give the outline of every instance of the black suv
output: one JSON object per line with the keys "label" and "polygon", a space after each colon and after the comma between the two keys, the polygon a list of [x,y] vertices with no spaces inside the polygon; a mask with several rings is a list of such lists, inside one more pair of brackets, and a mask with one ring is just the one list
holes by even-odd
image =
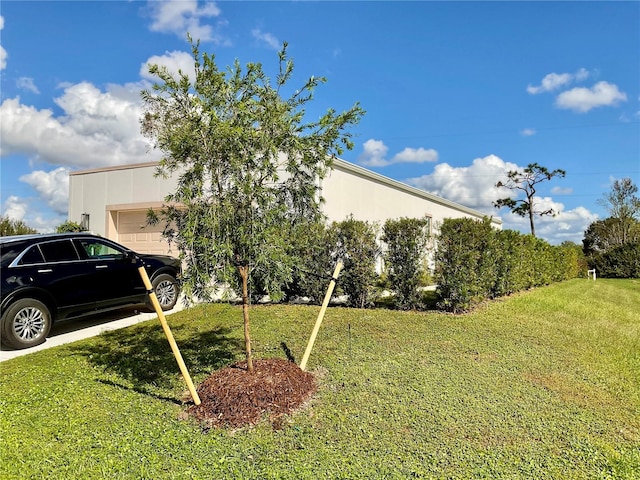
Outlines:
{"label": "black suv", "polygon": [[165,310],[173,308],[179,296],[178,277],[180,273],[180,263],[178,259],[163,255],[138,254],[110,240],[87,233],[62,233],[0,237],[0,272],[1,294],[0,312],[1,316],[0,339],[5,345],[15,348],[25,348],[37,345],[45,341],[53,322],[87,315],[128,306],[150,306],[148,295],[137,268],[144,264],[161,307]]}

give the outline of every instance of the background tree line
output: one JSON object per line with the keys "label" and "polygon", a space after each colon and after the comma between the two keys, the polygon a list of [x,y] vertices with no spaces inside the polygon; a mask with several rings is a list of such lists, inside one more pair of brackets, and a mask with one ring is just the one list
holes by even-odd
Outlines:
{"label": "background tree line", "polygon": [[588,259],[589,267],[596,270],[598,276],[614,278],[640,278],[640,199],[637,195],[638,188],[629,177],[619,180],[615,180],[609,192],[598,202],[608,210],[609,217],[593,222],[586,231],[583,241],[583,250]]}

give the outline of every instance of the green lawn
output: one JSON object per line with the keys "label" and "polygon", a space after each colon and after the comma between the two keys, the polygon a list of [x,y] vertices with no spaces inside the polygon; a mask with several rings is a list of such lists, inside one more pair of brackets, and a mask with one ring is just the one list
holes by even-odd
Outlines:
{"label": "green lawn", "polygon": [[[267,421],[252,429],[202,431],[196,423],[184,417],[181,401],[186,389],[158,321],[151,321],[80,342],[27,355],[0,364],[0,478],[264,479],[407,478],[500,478],[547,479],[640,478],[640,280],[579,280],[541,288],[487,304],[472,313],[459,316],[433,312],[408,313],[385,310],[329,309],[309,361],[309,369],[317,373],[321,388],[307,408],[290,418],[281,430],[273,430]],[[167,318],[196,384],[214,370],[242,358],[242,318],[239,306],[205,305],[174,314]],[[284,357],[287,347],[299,363],[320,307],[264,306],[251,308],[255,357]]]}

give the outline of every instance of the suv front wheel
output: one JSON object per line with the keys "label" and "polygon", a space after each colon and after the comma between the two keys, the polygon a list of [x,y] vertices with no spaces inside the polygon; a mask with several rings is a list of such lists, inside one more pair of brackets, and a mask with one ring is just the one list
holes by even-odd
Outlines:
{"label": "suv front wheel", "polygon": [[180,291],[177,281],[174,277],[168,274],[160,274],[152,282],[152,288],[163,311],[171,310],[177,302]]}
{"label": "suv front wheel", "polygon": [[22,349],[32,347],[43,343],[48,335],[52,325],[51,314],[46,305],[39,301],[34,299],[24,298],[17,301],[10,306],[2,317],[1,323],[2,335],[2,342],[8,346],[17,349]]}

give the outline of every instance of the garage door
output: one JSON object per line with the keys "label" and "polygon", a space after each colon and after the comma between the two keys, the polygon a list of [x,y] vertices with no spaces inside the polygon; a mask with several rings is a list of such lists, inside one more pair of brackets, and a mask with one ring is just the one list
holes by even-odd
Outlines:
{"label": "garage door", "polygon": [[117,213],[117,222],[118,242],[127,247],[137,252],[141,253],[164,254],[175,255],[175,247],[170,253],[168,243],[161,238],[162,225],[149,226],[146,222],[146,211],[122,211]]}

